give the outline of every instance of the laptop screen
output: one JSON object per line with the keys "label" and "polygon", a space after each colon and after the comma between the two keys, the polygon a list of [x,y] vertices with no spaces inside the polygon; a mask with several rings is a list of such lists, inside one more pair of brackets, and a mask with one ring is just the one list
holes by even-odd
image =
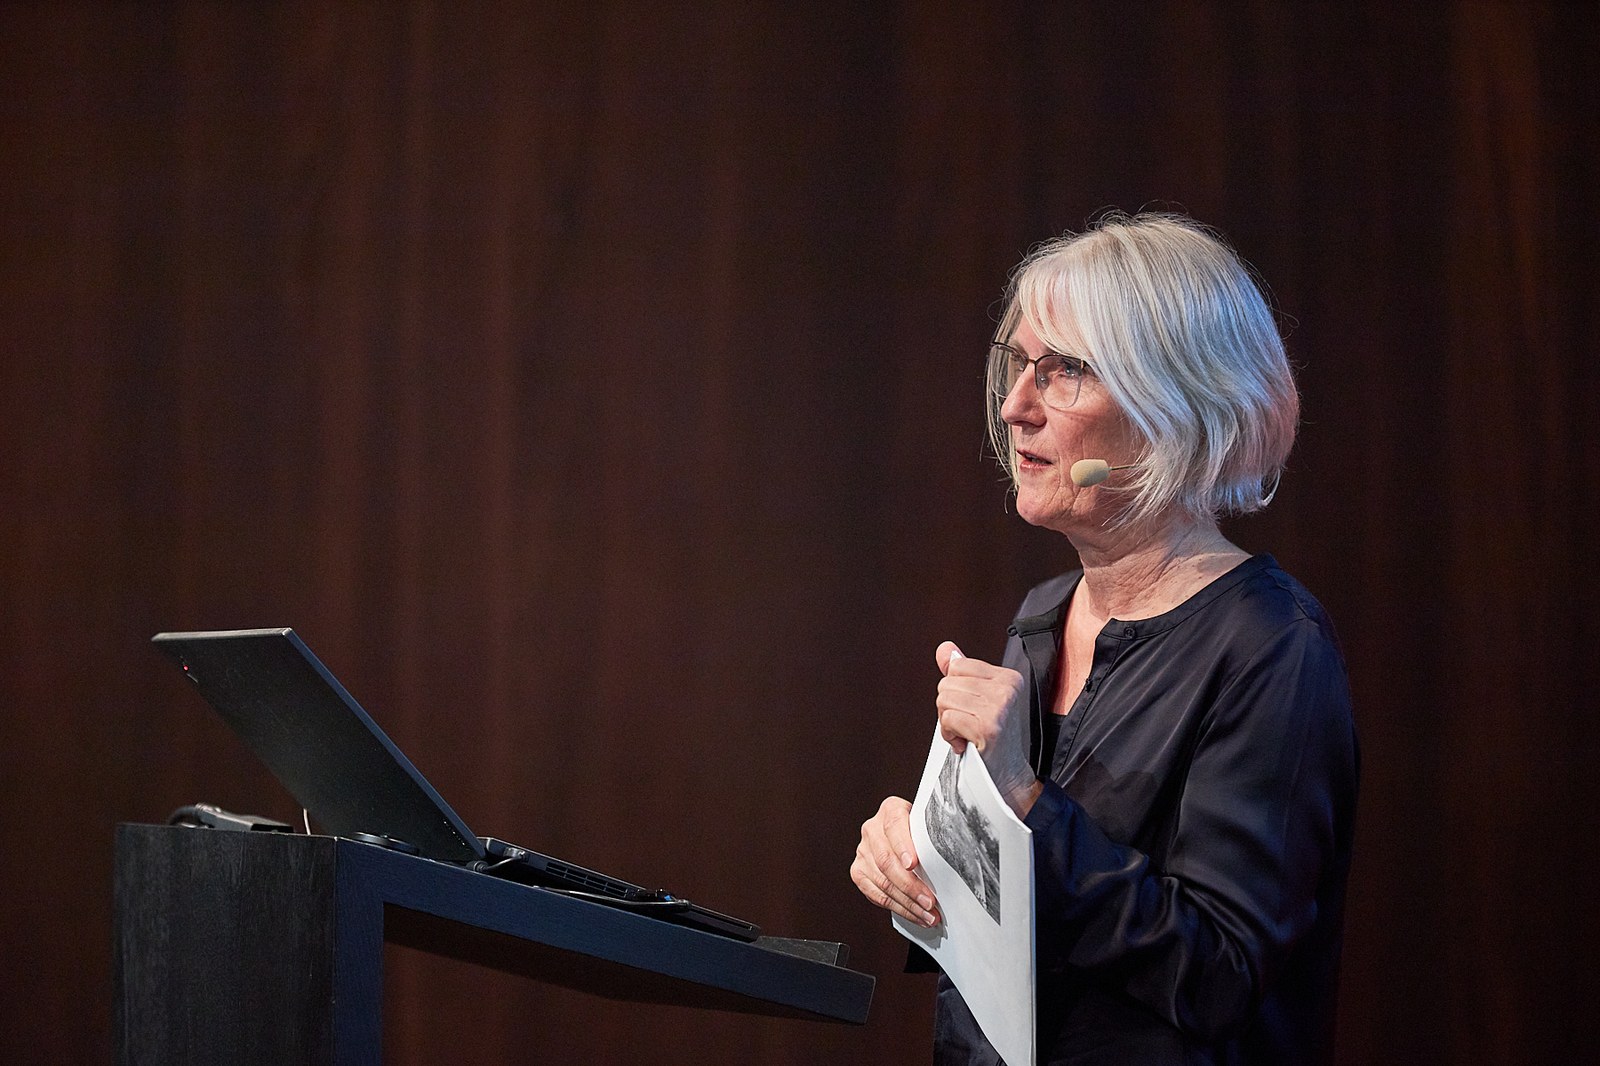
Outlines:
{"label": "laptop screen", "polygon": [[482,844],[418,771],[291,629],[277,629],[157,634],[152,641],[182,668],[203,696],[316,821],[330,834],[349,837],[364,833],[386,836],[413,846],[426,858],[462,863],[485,856]]}

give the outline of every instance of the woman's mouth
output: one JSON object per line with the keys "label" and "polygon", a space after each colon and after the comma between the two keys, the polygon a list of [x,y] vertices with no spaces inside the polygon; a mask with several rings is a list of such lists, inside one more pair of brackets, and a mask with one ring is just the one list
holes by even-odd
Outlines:
{"label": "woman's mouth", "polygon": [[1035,453],[1021,449],[1017,449],[1018,465],[1023,468],[1043,468],[1052,465],[1051,461]]}

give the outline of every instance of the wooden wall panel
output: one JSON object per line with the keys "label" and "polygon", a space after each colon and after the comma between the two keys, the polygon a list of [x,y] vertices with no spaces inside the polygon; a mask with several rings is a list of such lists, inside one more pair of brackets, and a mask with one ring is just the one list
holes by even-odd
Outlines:
{"label": "wooden wall panel", "polygon": [[395,950],[386,996],[392,1061],[511,1061],[538,1046],[572,1060],[631,1061],[646,1041],[656,1061],[919,1061],[928,1047],[929,979],[898,975],[902,944],[846,878],[857,827],[885,793],[912,789],[931,727],[932,647],[946,636],[991,655],[1023,589],[1072,563],[1064,544],[1017,521],[983,449],[978,361],[1007,271],[1028,246],[1112,206],[1183,208],[1227,232],[1273,288],[1306,395],[1303,434],[1275,508],[1231,528],[1244,546],[1273,552],[1325,600],[1348,645],[1366,769],[1341,1018],[1343,1061],[1579,1062],[1600,1043],[1591,1004],[1595,927],[1594,555],[1586,534],[1597,505],[1594,80],[1586,74],[1600,19],[1577,4],[1302,5],[1173,2],[1137,20],[1109,5],[640,5],[5,5],[0,17],[0,824],[4,956],[28,986],[0,1007],[0,1060],[102,1061],[109,1051],[109,831],[197,800],[295,820],[285,794],[144,644],[157,629],[294,624],[473,825],[745,914],[784,934],[845,939],[881,981],[871,1023],[858,1030],[615,1006]]}

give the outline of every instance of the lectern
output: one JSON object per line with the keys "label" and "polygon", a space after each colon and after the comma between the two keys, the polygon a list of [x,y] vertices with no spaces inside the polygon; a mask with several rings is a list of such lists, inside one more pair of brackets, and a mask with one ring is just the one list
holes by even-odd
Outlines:
{"label": "lectern", "polygon": [[381,1061],[382,948],[386,941],[617,999],[859,1024],[866,1020],[875,978],[843,967],[838,945],[764,938],[748,943],[343,838],[125,824],[116,829],[114,878],[115,1030],[117,1061],[122,1064],[255,1063],[375,1064]]}

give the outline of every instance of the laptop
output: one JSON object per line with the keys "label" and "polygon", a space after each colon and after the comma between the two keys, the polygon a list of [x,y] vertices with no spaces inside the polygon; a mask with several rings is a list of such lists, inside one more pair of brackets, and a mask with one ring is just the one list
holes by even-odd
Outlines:
{"label": "laptop", "polygon": [[157,634],[152,642],[175,662],[206,700],[319,824],[331,834],[368,842],[747,941],[758,938],[758,926],[692,903],[661,890],[644,888],[495,838],[476,836],[291,628]]}

